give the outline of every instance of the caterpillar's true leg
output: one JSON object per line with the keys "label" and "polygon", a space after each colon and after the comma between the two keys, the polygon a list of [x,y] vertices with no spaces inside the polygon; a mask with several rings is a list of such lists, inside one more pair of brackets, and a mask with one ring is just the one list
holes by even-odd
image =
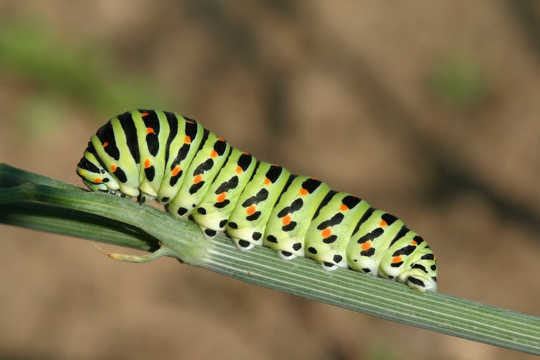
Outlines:
{"label": "caterpillar's true leg", "polygon": [[143,255],[134,255],[115,253],[109,252],[94,244],[98,249],[107,256],[113,259],[125,262],[142,263],[151,261],[159,258],[165,256],[172,256],[174,255],[173,251],[166,247],[162,246],[157,250],[149,254]]}
{"label": "caterpillar's true leg", "polygon": [[153,196],[146,193],[140,192],[138,196],[137,197],[137,201],[139,204],[143,204],[146,202],[152,201],[154,198]]}

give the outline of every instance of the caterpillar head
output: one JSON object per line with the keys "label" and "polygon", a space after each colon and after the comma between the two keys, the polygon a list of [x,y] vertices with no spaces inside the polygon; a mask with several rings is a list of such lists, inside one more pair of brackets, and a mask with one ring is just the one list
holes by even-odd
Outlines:
{"label": "caterpillar head", "polygon": [[77,165],[76,172],[82,179],[85,185],[92,191],[102,191],[107,192],[119,190],[119,186],[112,176],[101,166],[99,162],[93,154],[87,151],[85,153]]}

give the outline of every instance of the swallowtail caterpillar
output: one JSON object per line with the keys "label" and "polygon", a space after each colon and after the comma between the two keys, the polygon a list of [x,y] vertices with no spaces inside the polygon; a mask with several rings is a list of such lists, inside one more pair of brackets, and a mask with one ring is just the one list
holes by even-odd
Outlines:
{"label": "swallowtail caterpillar", "polygon": [[99,128],[91,138],[76,171],[90,190],[137,197],[140,202],[156,199],[174,216],[187,216],[199,225],[205,236],[212,237],[223,230],[242,251],[263,245],[277,251],[282,258],[288,260],[301,256],[312,258],[329,271],[341,267],[401,282],[418,291],[437,291],[437,268],[432,250],[420,236],[408,229],[401,220],[386,212],[372,208],[366,201],[346,193],[331,190],[328,185],[314,178],[292,174],[283,167],[258,160],[251,154],[238,150],[194,120],[171,112],[151,110],[136,110],[118,115]]}

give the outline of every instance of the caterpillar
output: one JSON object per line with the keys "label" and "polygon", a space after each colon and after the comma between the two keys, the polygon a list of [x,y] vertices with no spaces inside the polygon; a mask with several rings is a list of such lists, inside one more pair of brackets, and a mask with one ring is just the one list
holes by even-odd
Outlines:
{"label": "caterpillar", "polygon": [[437,291],[437,268],[434,255],[426,241],[392,214],[371,207],[366,201],[347,193],[333,190],[326,184],[314,178],[292,174],[284,167],[258,160],[251,154],[238,150],[193,119],[170,112],[153,110],[137,110],[120,114],[101,126],[91,138],[76,171],[90,190],[137,198],[140,203],[154,199],[164,205],[166,210],[176,217],[188,216],[208,238],[224,231],[240,250],[248,250],[256,246],[265,246],[277,251],[280,257],[287,260],[300,256],[312,258],[328,270],[345,268],[401,282],[418,291]]}

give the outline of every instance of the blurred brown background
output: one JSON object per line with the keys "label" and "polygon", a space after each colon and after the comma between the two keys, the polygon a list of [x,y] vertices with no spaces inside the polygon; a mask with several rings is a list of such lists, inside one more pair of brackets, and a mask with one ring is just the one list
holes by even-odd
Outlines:
{"label": "blurred brown background", "polygon": [[[174,110],[195,118],[237,146],[265,160],[282,163],[292,171],[324,179],[335,188],[357,194],[376,206],[397,214],[429,241],[439,258],[441,292],[539,316],[540,182],[540,3],[533,1],[370,2],[366,1],[148,1],[0,1],[0,161],[80,185],[73,171],[90,135],[112,115],[140,106]],[[71,238],[1,226],[0,359],[118,359],[167,358],[430,359],[436,354],[440,359],[528,359],[533,357],[386,321],[260,288],[168,260],[138,266],[109,261],[88,242]]]}

